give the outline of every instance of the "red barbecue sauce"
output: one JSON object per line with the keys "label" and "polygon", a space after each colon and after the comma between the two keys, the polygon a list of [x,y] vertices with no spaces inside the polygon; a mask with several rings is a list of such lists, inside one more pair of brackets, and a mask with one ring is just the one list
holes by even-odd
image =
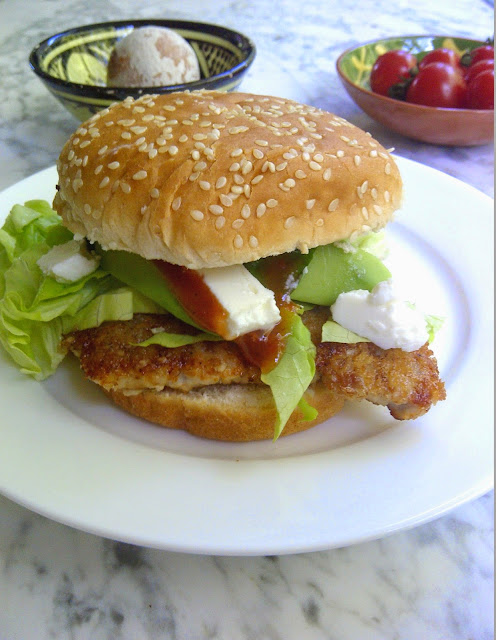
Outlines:
{"label": "red barbecue sauce", "polygon": [[[262,284],[274,292],[276,302],[281,314],[281,320],[273,329],[267,332],[257,330],[234,339],[249,362],[259,367],[264,374],[270,371],[277,363],[283,351],[285,341],[291,330],[291,322],[296,306],[290,299],[290,293],[295,286],[302,267],[300,260],[293,254],[285,254],[265,259],[258,268],[256,275]],[[213,294],[197,271],[155,259],[155,264],[167,281],[177,299],[195,322],[206,330],[221,335],[226,335],[228,313]]]}

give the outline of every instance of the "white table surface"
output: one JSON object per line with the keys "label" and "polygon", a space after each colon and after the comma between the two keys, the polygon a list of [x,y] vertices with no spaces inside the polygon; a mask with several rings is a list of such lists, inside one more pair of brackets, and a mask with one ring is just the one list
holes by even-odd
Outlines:
{"label": "white table surface", "polygon": [[[0,496],[0,640],[130,639],[308,640],[490,640],[493,636],[493,497],[492,492],[428,524],[378,540],[340,549],[290,556],[238,558],[197,556],[147,549],[100,538],[48,520]],[[241,30],[255,40],[259,54],[241,89],[292,98],[336,112],[365,129],[398,154],[437,168],[493,196],[493,147],[459,148],[428,146],[389,132],[358,109],[341,87],[334,65],[340,52],[351,45],[387,35],[445,33],[484,39],[493,34],[493,6],[486,0],[427,1],[423,0],[318,2],[314,0],[248,1],[153,0],[145,3],[134,0],[0,0],[0,190],[55,162],[60,149],[77,123],[44,88],[27,66],[28,51],[39,41],[57,31],[84,23],[135,17],[163,17],[193,19],[222,24]]]}

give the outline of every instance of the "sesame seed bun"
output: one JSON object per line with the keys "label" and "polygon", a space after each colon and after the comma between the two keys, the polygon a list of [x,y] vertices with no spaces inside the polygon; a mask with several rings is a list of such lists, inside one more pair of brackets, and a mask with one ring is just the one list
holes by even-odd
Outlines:
{"label": "sesame seed bun", "polygon": [[65,145],[58,162],[59,188],[53,205],[70,229],[107,249],[127,250],[149,259],[160,259],[195,269],[239,264],[298,249],[305,253],[310,248],[351,237],[355,234],[383,227],[400,204],[402,189],[400,174],[392,156],[368,134],[336,115],[286,99],[239,93],[197,92],[144,96],[135,101],[130,98],[99,113],[78,128]]}

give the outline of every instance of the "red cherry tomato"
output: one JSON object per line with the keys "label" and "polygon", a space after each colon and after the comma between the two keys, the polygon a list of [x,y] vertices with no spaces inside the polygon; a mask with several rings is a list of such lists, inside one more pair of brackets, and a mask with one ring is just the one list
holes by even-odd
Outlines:
{"label": "red cherry tomato", "polygon": [[494,70],[494,60],[490,59],[482,59],[475,63],[470,65],[466,70],[465,75],[465,79],[468,85],[479,73],[489,70]]}
{"label": "red cherry tomato", "polygon": [[426,66],[416,75],[408,89],[406,95],[406,101],[409,102],[427,106],[450,108],[461,108],[465,105],[466,84],[461,72],[450,65],[439,62],[435,62]]}
{"label": "red cherry tomato", "polygon": [[469,109],[494,109],[494,69],[491,70],[483,71],[474,77],[467,89],[466,103]]}
{"label": "red cherry tomato", "polygon": [[482,60],[487,59],[494,60],[494,47],[490,45],[484,45],[474,49],[470,54],[470,66]]}
{"label": "red cherry tomato", "polygon": [[440,48],[429,52],[421,60],[418,65],[420,70],[421,69],[434,62],[441,62],[457,68],[460,64],[460,57],[454,50],[446,48]]}
{"label": "red cherry tomato", "polygon": [[379,94],[387,96],[389,88],[393,85],[408,77],[410,69],[416,66],[417,62],[416,57],[412,54],[406,51],[400,50],[392,50],[380,56],[375,62],[371,71],[370,82],[372,91]]}

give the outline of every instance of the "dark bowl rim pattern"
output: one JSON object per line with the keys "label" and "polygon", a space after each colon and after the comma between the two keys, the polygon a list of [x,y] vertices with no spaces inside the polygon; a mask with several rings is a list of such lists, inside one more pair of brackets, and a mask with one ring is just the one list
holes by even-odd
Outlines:
{"label": "dark bowl rim pattern", "polygon": [[372,96],[378,100],[382,100],[392,105],[401,103],[415,109],[419,109],[425,112],[453,112],[460,113],[464,112],[473,113],[494,113],[493,109],[478,109],[458,108],[436,107],[407,102],[379,94],[356,83],[342,70],[342,61],[344,57],[357,50],[363,47],[395,39],[424,38],[450,38],[458,40],[463,40],[485,44],[485,41],[467,37],[454,35],[413,34],[409,35],[392,36],[372,40],[351,46],[340,54],[336,61],[336,68],[342,81],[352,86],[357,90],[367,95]]}
{"label": "dark bowl rim pattern", "polygon": [[[29,64],[32,70],[43,80],[55,88],[67,91],[82,97],[106,100],[112,99],[120,100],[130,95],[135,95],[169,93],[177,91],[194,90],[213,88],[224,80],[232,79],[247,70],[254,60],[256,53],[256,46],[250,38],[242,33],[221,25],[193,21],[161,19],[144,19],[134,20],[129,20],[102,22],[70,28],[52,35],[37,44],[32,50],[29,56]],[[40,56],[55,42],[67,36],[81,34],[99,29],[112,28],[136,28],[142,26],[162,26],[174,29],[189,30],[212,35],[222,38],[238,48],[245,57],[242,61],[225,71],[206,78],[191,82],[173,85],[166,85],[147,87],[113,87],[75,83],[52,76],[40,68]]]}

